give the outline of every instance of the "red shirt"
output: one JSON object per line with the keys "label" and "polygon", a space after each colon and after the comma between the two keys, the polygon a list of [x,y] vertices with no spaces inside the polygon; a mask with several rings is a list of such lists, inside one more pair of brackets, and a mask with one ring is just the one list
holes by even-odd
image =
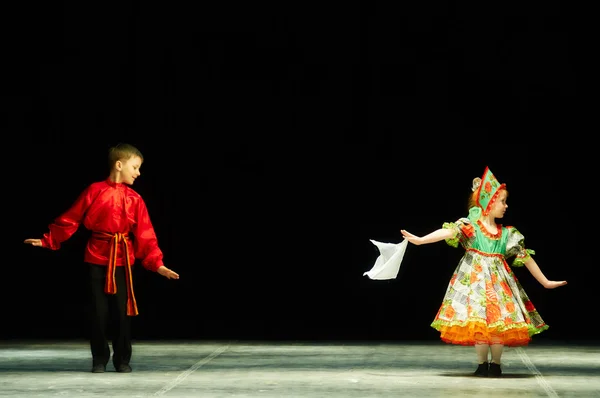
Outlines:
{"label": "red shirt", "polygon": [[[49,232],[42,237],[42,246],[54,250],[58,250],[61,244],[72,236],[77,230],[81,224],[90,231],[113,235],[117,233],[125,234],[129,233],[133,243],[133,250],[129,250],[129,260],[132,265],[136,259],[140,259],[143,266],[148,270],[155,271],[163,265],[163,254],[158,245],[157,239],[145,203],[139,194],[125,184],[112,182],[108,178],[104,181],[93,183],[81,193],[70,209],[55,219],[53,223],[49,225]],[[92,235],[87,243],[83,261],[95,264],[108,266],[111,243],[110,239],[102,238]],[[124,250],[118,250],[116,266],[127,265]]]}

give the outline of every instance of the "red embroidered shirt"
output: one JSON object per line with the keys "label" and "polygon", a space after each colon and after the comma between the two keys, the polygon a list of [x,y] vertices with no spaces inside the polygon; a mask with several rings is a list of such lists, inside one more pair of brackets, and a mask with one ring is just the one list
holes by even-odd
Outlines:
{"label": "red embroidered shirt", "polygon": [[[93,183],[83,191],[71,207],[49,225],[49,232],[43,235],[42,246],[54,250],[58,250],[63,242],[70,238],[77,230],[82,223],[89,231],[113,235],[118,233],[133,235],[133,250],[129,250],[129,260],[132,265],[135,259],[140,259],[143,266],[148,270],[155,271],[163,265],[163,254],[158,245],[157,239],[145,203],[139,194],[125,184],[113,182],[108,179],[100,182]],[[94,264],[103,265],[108,265],[111,245],[111,240],[92,234],[87,243],[84,255],[84,261]],[[123,266],[127,264],[124,250],[118,250],[116,266]]]}

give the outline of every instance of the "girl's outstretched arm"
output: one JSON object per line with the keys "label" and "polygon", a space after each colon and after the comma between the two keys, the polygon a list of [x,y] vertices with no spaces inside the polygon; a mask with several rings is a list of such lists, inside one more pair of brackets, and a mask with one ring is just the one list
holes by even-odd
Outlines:
{"label": "girl's outstretched arm", "polygon": [[416,236],[410,233],[405,230],[401,230],[403,237],[410,242],[416,245],[419,245],[432,243],[447,239],[450,239],[454,237],[456,232],[454,230],[446,228],[441,228],[426,235],[422,237]]}
{"label": "girl's outstretched arm", "polygon": [[548,289],[551,289],[562,286],[567,284],[567,281],[554,281],[548,280],[539,267],[534,259],[531,257],[524,262],[525,265],[533,277],[543,286]]}

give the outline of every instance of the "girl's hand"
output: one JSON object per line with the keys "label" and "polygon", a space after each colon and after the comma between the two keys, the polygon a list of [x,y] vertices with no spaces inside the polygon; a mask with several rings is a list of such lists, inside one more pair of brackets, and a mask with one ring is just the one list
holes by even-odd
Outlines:
{"label": "girl's hand", "polygon": [[557,287],[563,286],[567,284],[567,281],[547,281],[543,286],[548,289],[553,289]]}
{"label": "girl's hand", "polygon": [[421,245],[422,243],[422,238],[414,235],[410,233],[405,230],[401,230],[403,237],[411,243],[415,244],[416,245]]}

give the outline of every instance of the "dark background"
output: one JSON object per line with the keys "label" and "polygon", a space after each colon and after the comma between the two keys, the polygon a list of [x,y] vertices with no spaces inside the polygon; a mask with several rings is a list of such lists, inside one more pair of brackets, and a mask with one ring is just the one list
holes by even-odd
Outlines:
{"label": "dark background", "polygon": [[1,337],[6,338],[77,338],[85,335],[83,250],[87,233],[83,228],[56,253],[22,244],[24,239],[41,237],[54,217],[65,211],[88,184],[106,178],[106,150],[121,140],[135,145],[145,154],[142,176],[133,187],[146,200],[167,265],[182,276],[174,282],[136,266],[134,278],[140,315],[133,320],[135,338],[264,339],[439,339],[430,326],[462,251],[441,243],[409,247],[397,280],[371,281],[362,274],[371,268],[378,254],[369,239],[399,243],[401,227],[421,236],[465,215],[471,180],[488,167],[510,189],[509,210],[501,223],[518,227],[548,279],[569,281],[566,287],[545,291],[524,268],[514,270],[550,328],[535,339],[585,340],[598,338],[591,327],[593,305],[597,305],[596,220],[597,216],[595,127],[589,97],[592,81],[586,11],[566,2],[470,4],[459,2],[258,2],[93,2],[4,6],[1,101],[5,180],[3,192],[5,215]]}

